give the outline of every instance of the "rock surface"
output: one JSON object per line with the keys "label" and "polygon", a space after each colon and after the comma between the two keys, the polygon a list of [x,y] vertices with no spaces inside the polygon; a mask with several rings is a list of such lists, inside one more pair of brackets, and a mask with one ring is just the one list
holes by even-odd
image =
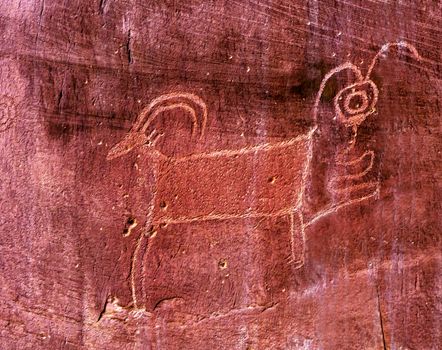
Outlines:
{"label": "rock surface", "polygon": [[17,0],[0,3],[1,38],[0,95],[0,349],[440,349],[442,342],[442,270],[441,53],[442,4],[437,1],[206,1]]}

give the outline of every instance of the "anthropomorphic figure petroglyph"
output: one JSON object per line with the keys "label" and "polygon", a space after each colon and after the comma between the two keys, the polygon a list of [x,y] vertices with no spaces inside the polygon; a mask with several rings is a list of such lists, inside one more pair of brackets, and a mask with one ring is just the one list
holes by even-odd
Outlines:
{"label": "anthropomorphic figure petroglyph", "polygon": [[[347,206],[362,202],[379,194],[380,184],[374,170],[375,154],[373,150],[357,148],[358,128],[375,110],[379,94],[378,88],[370,77],[376,63],[382,55],[393,46],[406,49],[418,60],[419,56],[414,47],[404,42],[385,44],[372,60],[365,77],[358,67],[351,63],[345,63],[330,71],[323,79],[314,104],[313,115],[314,124],[306,134],[285,141],[259,144],[244,148],[195,153],[188,156],[170,157],[160,152],[155,145],[162,133],[152,128],[152,121],[164,112],[180,108],[192,122],[192,136],[204,137],[208,114],[206,105],[202,99],[194,94],[177,92],[161,96],[150,103],[140,114],[131,130],[124,139],[109,151],[107,159],[112,160],[140,147],[144,150],[143,154],[151,161],[155,181],[153,198],[150,204],[145,232],[138,239],[131,269],[131,281],[132,295],[135,308],[153,309],[157,304],[156,300],[148,300],[146,289],[162,289],[146,277],[154,267],[147,263],[156,240],[174,230],[186,230],[191,225],[218,222],[226,222],[236,227],[243,227],[241,222],[277,219],[286,220],[289,230],[282,238],[288,241],[289,261],[292,270],[301,268],[304,264],[306,229],[313,223]],[[321,152],[319,139],[323,136],[322,126],[330,122],[318,118],[321,99],[325,87],[329,80],[344,71],[354,74],[354,81],[337,92],[333,100],[334,122],[340,125],[343,141],[333,147],[333,156],[329,161],[330,170],[319,186],[328,193],[326,204],[314,205],[315,185],[311,180],[314,170],[314,152]],[[250,305],[258,304],[255,299]]]}

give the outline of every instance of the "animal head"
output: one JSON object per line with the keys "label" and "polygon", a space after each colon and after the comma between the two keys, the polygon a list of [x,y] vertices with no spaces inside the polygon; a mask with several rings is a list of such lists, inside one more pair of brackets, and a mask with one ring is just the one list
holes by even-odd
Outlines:
{"label": "animal head", "polygon": [[200,138],[204,135],[207,119],[207,109],[206,105],[202,99],[194,94],[186,93],[171,93],[159,97],[155,99],[146,107],[142,110],[129,133],[117,144],[108,152],[107,159],[110,160],[124,155],[136,148],[145,145],[150,146],[154,146],[156,142],[162,135],[155,129],[150,128],[153,121],[160,115],[165,112],[175,109],[180,109],[185,111],[187,116],[191,116],[192,126],[191,132],[193,137],[196,133]]}
{"label": "animal head", "polygon": [[335,114],[338,120],[347,127],[352,128],[355,134],[360,124],[370,115],[374,112],[378,97],[379,92],[375,83],[371,80],[370,76],[375,66],[381,55],[393,47],[408,49],[414,58],[420,61],[420,57],[415,47],[405,42],[401,41],[396,43],[387,43],[379,50],[371,62],[366,75],[364,77],[359,67],[349,62],[343,64],[330,71],[324,78],[321,83],[315,102],[313,112],[315,123],[317,122],[318,108],[322,94],[328,81],[337,74],[345,70],[350,71],[354,74],[354,81],[339,91],[334,98],[334,104]]}

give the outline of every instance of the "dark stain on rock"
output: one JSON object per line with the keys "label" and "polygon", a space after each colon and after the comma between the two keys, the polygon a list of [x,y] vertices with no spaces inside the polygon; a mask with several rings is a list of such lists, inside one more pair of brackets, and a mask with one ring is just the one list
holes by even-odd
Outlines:
{"label": "dark stain on rock", "polygon": [[225,62],[228,61],[235,61],[236,55],[240,49],[243,43],[244,39],[242,34],[232,29],[230,29],[221,37],[217,43],[218,50],[215,50],[214,55],[214,59],[218,59]]}
{"label": "dark stain on rock", "polygon": [[[322,80],[325,75],[331,69],[331,65],[326,64],[324,61],[321,61],[307,66],[303,71],[301,75],[297,79],[298,83],[291,86],[290,89],[290,93],[300,96],[302,98],[307,98],[315,95],[319,89]],[[331,102],[336,95],[338,91],[338,83],[334,80],[332,80],[327,83],[322,95],[322,99],[327,102]]]}
{"label": "dark stain on rock", "polygon": [[93,127],[87,125],[79,124],[72,124],[65,122],[60,122],[49,120],[45,124],[45,129],[48,136],[52,139],[56,140],[61,141],[65,144],[69,142],[75,134],[91,129]]}

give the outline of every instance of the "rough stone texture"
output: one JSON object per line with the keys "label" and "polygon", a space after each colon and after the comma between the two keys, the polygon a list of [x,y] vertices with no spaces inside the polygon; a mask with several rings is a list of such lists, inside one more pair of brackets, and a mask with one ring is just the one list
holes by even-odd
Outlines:
{"label": "rough stone texture", "polygon": [[[14,0],[0,3],[0,152],[0,349],[440,349],[442,344],[441,163],[441,52],[442,4],[438,1],[275,1],[218,1]],[[192,114],[199,102],[186,103],[176,94],[142,136],[133,125],[152,100],[169,93],[198,95],[207,107],[207,124],[202,138],[200,123],[192,138]],[[364,76],[357,80],[354,69],[338,72],[320,88],[328,73],[346,62],[354,63]],[[113,158],[112,148],[123,139],[136,148]],[[375,55],[386,43],[394,43],[380,55],[367,83],[365,76]],[[154,129],[162,135],[152,147],[147,137]],[[341,117],[337,111],[348,108],[362,111]],[[362,91],[355,100],[345,98],[356,91]],[[315,99],[322,90],[315,118]]]}

